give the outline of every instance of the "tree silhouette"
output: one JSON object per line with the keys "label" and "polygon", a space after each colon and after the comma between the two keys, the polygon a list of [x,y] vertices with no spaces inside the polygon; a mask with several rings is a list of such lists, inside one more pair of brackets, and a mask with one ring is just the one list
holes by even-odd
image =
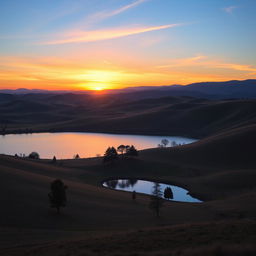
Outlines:
{"label": "tree silhouette", "polygon": [[125,145],[121,145],[117,147],[117,151],[121,153],[123,157],[123,153],[124,154],[126,150],[126,146]]}
{"label": "tree silhouette", "polygon": [[169,199],[173,199],[173,193],[171,188],[170,187],[166,187],[164,191],[164,198],[165,198],[169,200]]}
{"label": "tree silhouette", "polygon": [[126,154],[129,156],[138,156],[138,152],[134,146],[132,146],[134,145],[130,146]]}
{"label": "tree silhouette", "polygon": [[35,152],[31,152],[28,157],[32,159],[40,159],[39,153]]}
{"label": "tree silhouette", "polygon": [[132,199],[135,200],[136,200],[136,191],[133,191],[132,194]]}
{"label": "tree silhouette", "polygon": [[163,205],[163,199],[161,198],[162,194],[159,183],[154,183],[154,184],[151,197],[150,198],[149,208],[156,212],[157,217],[159,217],[160,213],[160,209]]}
{"label": "tree silhouette", "polygon": [[172,147],[174,147],[178,145],[176,142],[177,141],[172,141],[171,144]]}
{"label": "tree silhouette", "polygon": [[77,154],[72,157],[75,159],[80,159],[80,158],[79,154]]}
{"label": "tree silhouette", "polygon": [[130,145],[126,145],[125,148],[126,153],[129,151],[130,147]]}
{"label": "tree silhouette", "polygon": [[163,139],[162,138],[161,143],[163,146],[164,147],[165,147],[169,144],[169,140],[167,139]]}
{"label": "tree silhouette", "polygon": [[54,156],[52,160],[52,164],[53,162],[55,164],[57,161],[56,156]]}
{"label": "tree silhouette", "polygon": [[59,179],[57,179],[53,181],[50,186],[51,190],[51,192],[47,195],[49,196],[50,206],[57,209],[57,212],[60,213],[60,207],[65,207],[66,205],[67,198],[66,197],[66,192],[67,186]]}
{"label": "tree silhouette", "polygon": [[115,148],[113,147],[109,147],[106,151],[103,158],[103,162],[105,163],[109,162],[114,163],[112,162],[118,158],[118,154]]}

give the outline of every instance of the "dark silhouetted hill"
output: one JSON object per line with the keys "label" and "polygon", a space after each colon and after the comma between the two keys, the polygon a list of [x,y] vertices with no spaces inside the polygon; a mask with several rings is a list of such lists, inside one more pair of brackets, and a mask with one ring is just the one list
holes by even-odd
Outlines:
{"label": "dark silhouetted hill", "polygon": [[28,128],[34,131],[80,131],[139,134],[172,135],[180,135],[199,138],[215,134],[224,131],[249,125],[256,123],[256,100],[252,99],[213,100],[183,96],[145,99],[136,100],[109,95],[51,94],[36,94],[16,95],[0,94],[0,98],[5,98],[0,103],[0,124],[12,124],[7,127],[7,132],[21,132],[24,127]]}
{"label": "dark silhouetted hill", "polygon": [[[256,82],[255,78],[250,80],[244,80],[242,81],[236,80],[221,82],[207,82],[195,83],[183,86],[179,85],[161,86],[152,86],[130,87],[122,89],[118,89],[106,90],[102,92],[102,94],[118,96],[120,99],[127,100],[136,100],[148,98],[158,98],[172,96],[187,96],[199,98],[216,99],[229,99],[233,98],[237,99],[252,98],[256,98]],[[33,95],[42,94],[72,94],[93,95],[96,93],[88,90],[80,91],[69,91],[67,90],[51,91],[35,89],[28,89],[20,88],[22,89],[10,90],[0,90],[0,93],[21,95],[30,94],[35,94]]]}

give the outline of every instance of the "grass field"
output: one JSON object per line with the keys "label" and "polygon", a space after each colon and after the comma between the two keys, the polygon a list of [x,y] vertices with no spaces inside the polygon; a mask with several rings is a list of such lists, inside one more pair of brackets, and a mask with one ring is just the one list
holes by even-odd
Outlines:
{"label": "grass field", "polygon": [[[256,138],[255,133],[255,126],[252,125],[210,137],[189,145],[171,148],[160,148],[141,151],[138,158],[119,159],[112,165],[102,165],[102,158],[96,158],[58,161],[55,165],[49,160],[32,160],[0,155],[0,162],[1,208],[0,215],[1,237],[1,255],[185,255],[254,255],[256,251],[254,244],[256,236],[256,189],[255,184],[256,176],[255,169],[256,165],[253,150]],[[187,188],[191,193],[204,201],[203,203],[192,203],[166,202],[160,212],[159,219],[148,207],[149,197],[142,194],[137,196],[136,202],[132,200],[130,193],[103,188],[100,184],[105,178],[133,177],[168,182]],[[68,205],[63,210],[59,216],[54,209],[49,208],[48,195],[50,188],[50,182],[56,178],[61,178],[68,186]]]}

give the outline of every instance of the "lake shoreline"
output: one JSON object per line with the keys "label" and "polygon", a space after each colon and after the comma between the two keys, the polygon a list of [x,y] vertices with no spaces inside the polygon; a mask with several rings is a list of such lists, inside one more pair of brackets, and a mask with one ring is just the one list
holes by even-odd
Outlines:
{"label": "lake shoreline", "polygon": [[99,156],[103,155],[108,147],[114,147],[116,148],[120,145],[134,145],[137,150],[141,150],[151,148],[155,148],[161,146],[161,141],[166,140],[170,146],[182,145],[198,141],[193,138],[174,136],[141,135],[123,134],[100,133],[84,132],[67,132],[41,133],[37,133],[28,133],[10,134],[0,137],[1,142],[0,152],[9,155],[26,155],[26,156],[32,152],[37,152],[42,159],[52,159],[54,155],[58,159],[69,159],[78,155],[79,158],[85,158]]}
{"label": "lake shoreline", "polygon": [[70,129],[63,130],[61,129],[57,129],[51,130],[53,129],[47,130],[43,129],[41,130],[33,130],[32,132],[28,132],[25,130],[14,130],[9,132],[1,133],[0,132],[0,136],[13,135],[26,135],[44,133],[48,133],[52,134],[57,133],[92,133],[99,134],[120,135],[135,135],[144,136],[142,135],[149,136],[166,136],[181,137],[185,137],[194,139],[199,140],[204,138],[208,136],[197,136],[190,134],[183,134],[169,133],[171,134],[160,132],[142,132],[144,131],[139,132],[119,131],[99,130],[86,130],[74,129],[76,130]]}
{"label": "lake shoreline", "polygon": [[[188,195],[189,195],[201,201],[201,203],[212,200],[210,198],[204,197],[201,195],[199,195],[190,191],[191,189],[185,184],[180,182],[167,180],[168,179],[161,179],[157,178],[155,179],[139,177],[130,177],[132,176],[126,177],[122,177],[118,176],[120,177],[109,178],[105,179],[98,183],[98,185],[104,188],[109,189],[116,190],[114,188],[104,186],[103,183],[113,180],[123,179],[121,180],[128,179],[133,179],[146,181],[159,183],[163,183],[167,184],[171,186],[177,186],[188,191]],[[185,203],[183,202],[177,201],[167,200],[168,202],[181,203]],[[130,191],[121,190],[117,190],[118,191],[126,192],[131,193]],[[145,193],[139,192],[135,192],[137,193],[145,195],[148,195]],[[191,203],[190,201],[189,203]]]}

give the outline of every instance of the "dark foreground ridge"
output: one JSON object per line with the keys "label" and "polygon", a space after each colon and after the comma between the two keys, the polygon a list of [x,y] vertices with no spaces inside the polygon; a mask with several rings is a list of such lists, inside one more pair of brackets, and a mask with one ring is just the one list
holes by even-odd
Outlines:
{"label": "dark foreground ridge", "polygon": [[[254,243],[256,236],[256,189],[255,185],[256,175],[256,164],[252,149],[256,142],[255,132],[256,128],[252,126],[234,129],[227,134],[223,133],[206,138],[193,144],[171,148],[159,148],[140,151],[138,158],[121,158],[112,165],[104,165],[101,158],[63,160],[53,163],[48,160],[25,159],[0,155],[0,184],[3,191],[0,195],[1,202],[5,202],[0,212],[0,224],[2,232],[0,255],[7,255],[109,255],[184,255],[254,255],[256,251]],[[148,207],[150,199],[147,195],[137,194],[135,202],[131,197],[131,193],[106,189],[101,186],[101,182],[111,177],[129,177],[150,179],[156,179],[175,184],[179,184],[190,191],[194,195],[204,200],[202,204],[167,202],[161,207],[160,218],[156,217]],[[62,180],[68,187],[68,196],[67,205],[61,214],[57,214],[55,209],[49,208],[48,198],[50,183],[57,177]],[[234,153],[233,159],[228,157]]]}

